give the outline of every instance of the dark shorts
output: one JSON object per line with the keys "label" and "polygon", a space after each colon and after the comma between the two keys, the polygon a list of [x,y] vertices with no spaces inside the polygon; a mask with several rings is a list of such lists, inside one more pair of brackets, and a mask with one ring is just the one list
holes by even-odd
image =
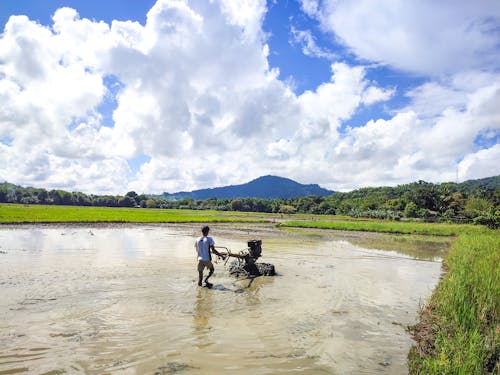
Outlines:
{"label": "dark shorts", "polygon": [[197,267],[199,272],[201,272],[206,268],[213,271],[214,269],[213,263],[210,260],[208,261],[199,260],[198,263],[198,267]]}

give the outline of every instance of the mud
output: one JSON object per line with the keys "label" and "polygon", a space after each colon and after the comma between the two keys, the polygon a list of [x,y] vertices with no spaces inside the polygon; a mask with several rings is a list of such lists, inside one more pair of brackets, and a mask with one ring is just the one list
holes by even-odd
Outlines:
{"label": "mud", "polygon": [[225,246],[236,252],[245,248],[250,238],[263,239],[263,252],[259,262],[275,265],[278,275],[274,277],[235,278],[221,261],[216,266],[212,289],[198,287],[194,243],[199,231],[198,226],[178,225],[94,225],[4,226],[0,227],[0,356],[0,373],[21,374],[251,374],[303,372],[309,374],[399,374],[407,372],[406,359],[412,340],[405,327],[416,323],[419,307],[431,293],[439,278],[441,256],[446,250],[446,243],[428,245],[428,241],[413,241],[407,235],[403,241],[390,237],[362,235],[362,240],[328,232],[310,234],[281,232],[268,225],[210,225],[217,245]]}
{"label": "mud", "polygon": [[271,276],[275,276],[276,274],[275,268],[273,264],[268,263],[264,263],[258,262],[254,264],[248,264],[243,261],[236,260],[231,262],[228,268],[228,272],[232,275],[236,277],[248,277]]}

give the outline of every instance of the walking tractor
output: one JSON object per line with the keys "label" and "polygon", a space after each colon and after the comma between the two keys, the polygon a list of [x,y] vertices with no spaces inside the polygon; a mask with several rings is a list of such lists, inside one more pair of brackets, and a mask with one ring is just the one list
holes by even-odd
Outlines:
{"label": "walking tractor", "polygon": [[248,248],[236,253],[232,252],[226,247],[220,247],[216,246],[217,249],[223,249],[227,252],[218,252],[225,257],[224,265],[226,265],[230,257],[237,258],[231,262],[229,266],[229,273],[235,276],[243,275],[248,277],[267,276],[275,276],[275,270],[274,265],[267,263],[256,263],[257,259],[262,256],[262,240],[258,240],[254,239],[247,242]]}

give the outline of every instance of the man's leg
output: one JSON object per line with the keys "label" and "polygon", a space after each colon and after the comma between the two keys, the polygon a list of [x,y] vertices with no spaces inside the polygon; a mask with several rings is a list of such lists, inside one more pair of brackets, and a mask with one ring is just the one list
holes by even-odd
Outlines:
{"label": "man's leg", "polygon": [[204,280],[207,287],[211,287],[213,285],[207,281],[212,275],[214,272],[214,267],[212,263],[210,261],[210,264],[206,266],[209,270],[209,273]]}
{"label": "man's leg", "polygon": [[199,260],[198,267],[198,271],[199,275],[198,284],[200,286],[202,286],[203,272],[204,266]]}

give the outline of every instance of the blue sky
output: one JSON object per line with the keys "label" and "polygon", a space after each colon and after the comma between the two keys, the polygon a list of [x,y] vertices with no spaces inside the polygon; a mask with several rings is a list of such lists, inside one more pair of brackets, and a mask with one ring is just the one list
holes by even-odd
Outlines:
{"label": "blue sky", "polygon": [[349,190],[365,186],[394,185],[419,180],[443,182],[500,175],[498,162],[500,155],[500,4],[496,1],[383,1],[376,3],[367,0],[201,1],[166,0],[152,1],[4,1],[0,2],[0,98],[4,104],[0,112],[0,180],[25,185],[99,193],[123,193],[130,190],[147,193],[168,192],[242,183],[265,174],[282,175],[304,183],[316,183],[334,190]]}

